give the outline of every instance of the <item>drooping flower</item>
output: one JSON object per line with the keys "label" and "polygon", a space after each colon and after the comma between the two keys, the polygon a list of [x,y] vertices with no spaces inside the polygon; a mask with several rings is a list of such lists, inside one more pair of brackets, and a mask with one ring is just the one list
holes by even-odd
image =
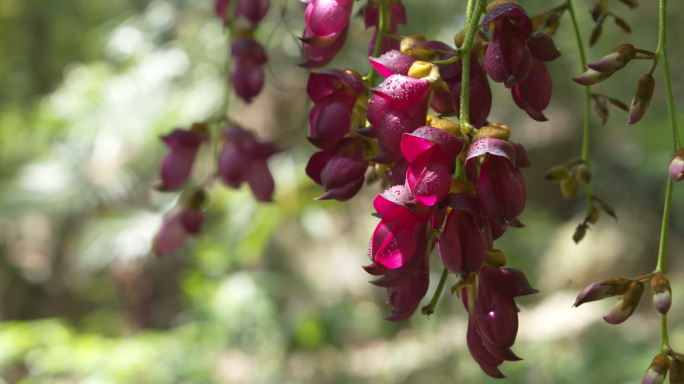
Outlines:
{"label": "drooping flower", "polygon": [[[315,105],[311,111],[309,117],[310,126],[308,138],[311,143],[322,149],[329,149],[335,147],[343,137],[352,130],[360,128],[365,124],[365,110],[362,106],[355,111],[355,106],[361,95],[365,95],[367,89],[356,72],[336,69],[329,69],[319,73],[311,73],[307,85],[307,93]],[[363,105],[367,97],[362,97],[359,104]]]}
{"label": "drooping flower", "polygon": [[628,124],[631,125],[636,123],[641,120],[645,114],[649,106],[653,95],[655,84],[654,78],[648,74],[644,74],[639,78],[633,101],[631,106]]}
{"label": "drooping flower", "polygon": [[449,192],[451,185],[451,170],[456,158],[463,148],[463,140],[446,131],[438,128],[424,126],[411,133],[404,133],[401,143],[401,152],[410,165],[407,174],[407,184],[416,200],[425,205],[432,206],[443,200]]}
{"label": "drooping flower", "polygon": [[654,294],[653,299],[656,310],[663,315],[667,314],[671,306],[672,300],[672,294],[671,287],[669,282],[669,278],[665,275],[661,274],[658,274],[652,278],[651,282],[651,286]]}
{"label": "drooping flower", "polygon": [[[270,7],[270,0],[237,0],[238,2],[236,6],[235,13],[236,19],[243,18],[249,21],[249,22],[253,28],[257,26],[267,13]],[[225,21],[229,15],[227,14],[229,10],[230,0],[215,0],[214,7],[216,14]]]}
{"label": "drooping flower", "polygon": [[201,189],[195,189],[184,196],[182,207],[174,211],[166,216],[159,231],[153,241],[152,249],[155,254],[159,256],[173,252],[181,248],[184,244],[189,236],[200,234],[200,229],[205,217],[201,208],[205,199],[205,192]]}
{"label": "drooping flower", "polygon": [[307,175],[313,179],[316,183],[325,187],[325,193],[316,200],[334,199],[340,201],[346,201],[356,195],[363,185],[365,172],[368,166],[368,163],[363,154],[362,139],[358,137],[349,137],[341,140],[337,146],[332,149],[318,152],[312,156],[306,168]]}
{"label": "drooping flower", "polygon": [[486,137],[473,143],[470,148],[466,160],[466,171],[474,178],[475,163],[473,159],[484,154],[488,154],[487,158],[481,166],[476,185],[476,197],[481,210],[486,217],[505,226],[522,212],[525,203],[526,191],[524,179],[519,169],[530,165],[522,146],[513,144],[507,141],[490,137]]}
{"label": "drooping flower", "polygon": [[200,145],[208,139],[207,128],[204,124],[193,124],[189,130],[175,129],[168,135],[161,137],[165,144],[169,147],[169,151],[163,160],[160,168],[161,186],[158,188],[163,191],[171,191],[176,190],[183,185],[190,175],[195,158]]}
{"label": "drooping flower", "polygon": [[306,68],[318,68],[323,66],[330,62],[334,56],[342,47],[346,39],[349,21],[353,5],[353,0],[314,0],[308,3],[305,13],[305,17],[306,25],[301,40],[303,44],[303,52],[306,59],[297,65]]}
{"label": "drooping flower", "polygon": [[497,6],[488,12],[483,21],[483,30],[486,35],[491,27],[493,31],[493,36],[485,54],[484,65],[487,72],[494,82],[503,82],[506,87],[510,88],[514,85],[523,81],[527,76],[530,68],[531,54],[526,42],[531,36],[533,28],[533,23],[521,6],[513,2],[509,2]]}
{"label": "drooping flower", "polygon": [[[425,256],[427,245],[425,231],[422,231],[417,234],[417,244],[413,256],[417,261],[415,267],[411,270],[406,271],[404,276],[394,277],[387,275],[390,279],[386,280],[385,284],[390,284],[387,289],[388,293],[388,302],[393,308],[392,313],[384,319],[395,322],[407,320],[414,313],[426,293],[429,286],[429,267],[428,260]],[[394,284],[388,283],[393,280]],[[378,284],[376,280],[373,284]]]}
{"label": "drooping flower", "polygon": [[[663,353],[660,353],[654,357],[642,381],[642,384],[662,384],[665,379],[671,364],[669,356]],[[670,382],[675,382],[671,377]]]}
{"label": "drooping flower", "polygon": [[526,78],[522,81],[514,85],[511,90],[512,96],[517,106],[522,109],[533,119],[539,121],[546,121],[547,119],[541,111],[547,108],[550,102],[552,91],[552,80],[545,62],[554,60],[560,57],[560,53],[549,36],[541,34],[537,34],[528,40],[527,44],[530,50],[531,55],[529,71]]}
{"label": "drooping flower", "polygon": [[380,153],[369,160],[386,165],[402,159],[401,148],[402,134],[411,133],[425,124],[431,87],[429,81],[400,75],[392,75],[377,87],[372,89],[373,94],[368,107],[367,117],[369,122],[373,127],[377,127]]}
{"label": "drooping flower", "polygon": [[424,213],[418,213],[408,209],[405,203],[414,200],[406,186],[395,186],[387,190],[382,194],[377,196],[374,201],[374,206],[377,212],[382,218],[371,239],[369,251],[369,256],[373,262],[380,264],[383,268],[397,269],[416,262],[416,258],[412,257],[417,245],[417,233],[426,230],[426,224],[431,216],[431,211]]}
{"label": "drooping flower", "polygon": [[[367,5],[364,9],[364,16],[365,28],[375,27],[375,32],[368,45],[368,56],[374,56],[374,52],[378,36],[379,22],[379,9],[380,3],[376,0],[369,0]],[[387,13],[388,17],[388,31],[395,34],[401,34],[397,25],[406,25],[407,20],[405,7],[400,0],[390,0],[388,5],[390,9]],[[385,36],[381,44],[380,56],[381,55],[392,50],[398,50],[400,47],[400,43],[398,40]]]}
{"label": "drooping flower", "polygon": [[274,181],[267,165],[267,159],[277,152],[275,145],[267,141],[257,141],[253,134],[238,127],[231,127],[223,130],[224,144],[218,159],[218,171],[222,182],[232,188],[237,188],[244,182],[248,183],[256,199],[265,202],[271,201],[274,188]]}
{"label": "drooping flower", "polygon": [[230,44],[233,61],[233,65],[231,69],[230,78],[231,83],[237,95],[248,103],[262,90],[264,83],[264,75],[262,66],[267,62],[267,57],[264,49],[261,44],[252,38],[251,35],[239,36],[231,38]]}
{"label": "drooping flower", "polygon": [[475,196],[465,193],[459,193],[449,195],[449,206],[452,210],[447,217],[444,229],[439,239],[439,254],[444,265],[451,273],[458,274],[465,272],[476,272],[482,265],[485,259],[487,246],[483,229],[484,221],[476,200]]}

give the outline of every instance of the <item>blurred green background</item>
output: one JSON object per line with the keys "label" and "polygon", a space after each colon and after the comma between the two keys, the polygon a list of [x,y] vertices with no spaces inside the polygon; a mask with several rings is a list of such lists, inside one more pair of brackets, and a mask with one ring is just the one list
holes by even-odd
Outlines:
{"label": "blurred green background", "polygon": [[[304,138],[309,107],[305,91],[307,71],[292,65],[300,60],[297,36],[303,31],[303,5],[295,0],[273,0],[271,12],[255,34],[268,50],[267,86],[250,106],[229,94],[230,117],[286,149],[269,162],[277,184],[275,203],[257,205],[248,189],[213,188],[204,233],[175,254],[159,260],[150,253],[150,244],[164,213],[174,206],[178,196],[152,190],[165,148],[157,136],[215,115],[224,101],[227,40],[208,0],[0,0],[0,353],[0,383],[491,383],[469,355],[465,341],[467,317],[459,300],[446,292],[430,319],[418,314],[400,325],[381,320],[390,312],[384,290],[366,283],[372,278],[359,267],[367,262],[368,241],[376,224],[371,203],[381,187],[370,185],[348,203],[313,201],[323,190],[304,175],[305,162],[315,150]],[[558,186],[541,178],[550,166],[575,160],[580,154],[584,93],[570,78],[581,73],[574,33],[567,12],[554,39],[564,56],[549,64],[555,88],[546,123],[535,123],[514,105],[507,90],[492,81],[494,104],[489,120],[510,125],[513,139],[524,144],[535,167],[524,170],[528,193],[523,229],[512,228],[495,246],[506,253],[510,266],[523,269],[540,294],[520,299],[520,329],[514,351],[526,360],[501,366],[510,383],[639,383],[659,345],[659,320],[648,289],[635,315],[620,327],[601,324],[615,299],[571,309],[576,293],[589,283],[613,275],[637,276],[655,268],[670,145],[661,70],[656,69],[656,92],[648,114],[635,126],[626,126],[627,114],[613,110],[605,126],[595,114],[591,118],[591,153],[596,195],[614,204],[620,223],[605,215],[578,246],[570,240],[584,214],[584,191],[571,201],[563,201]],[[616,0],[608,0],[609,9],[633,26],[631,36],[619,31],[608,17],[599,43],[586,51],[593,62],[618,45],[629,42],[642,49],[656,50],[658,2],[646,0],[633,12]],[[684,203],[681,186],[675,186],[667,263],[675,298],[670,315],[671,347],[684,351],[684,309],[679,295],[684,291]],[[410,24],[401,30],[449,42],[464,24],[465,0],[404,1]],[[670,1],[669,47],[676,107],[682,115],[684,73],[678,64],[684,57],[683,3]],[[362,19],[354,17],[346,46],[330,66],[368,71],[365,47],[373,31],[364,31]],[[651,62],[635,61],[594,90],[630,103],[638,76],[649,71]],[[589,16],[592,1],[575,1],[585,43],[593,24]],[[561,5],[561,1],[520,1],[530,15]],[[212,169],[209,149],[197,161],[195,180],[202,181]],[[428,302],[440,274],[435,251]]]}

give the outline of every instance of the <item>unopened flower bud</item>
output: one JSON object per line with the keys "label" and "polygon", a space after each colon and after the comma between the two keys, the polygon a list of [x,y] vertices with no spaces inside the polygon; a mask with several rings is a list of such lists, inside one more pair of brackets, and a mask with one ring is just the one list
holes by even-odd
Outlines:
{"label": "unopened flower bud", "polygon": [[642,381],[642,384],[662,384],[664,381],[670,367],[670,357],[662,353],[655,356],[653,360]]}
{"label": "unopened flower bud", "polygon": [[609,216],[614,217],[617,222],[617,218],[616,213],[613,207],[609,202],[604,201],[601,203],[601,207],[605,213],[606,212]]}
{"label": "unopened flower bud", "polygon": [[669,167],[669,174],[671,178],[674,182],[678,182],[684,179],[684,148],[678,148],[675,152],[671,160]]}
{"label": "unopened flower bud", "polygon": [[589,213],[586,218],[586,222],[593,224],[596,224],[600,216],[600,209],[593,205],[592,206]]}
{"label": "unopened flower bud", "polygon": [[596,43],[600,36],[602,32],[602,27],[600,24],[596,24],[598,25],[595,25],[591,32],[590,38],[589,41],[589,45],[590,47],[594,45]]}
{"label": "unopened flower bud", "polygon": [[586,64],[589,68],[602,73],[614,72],[626,66],[630,61],[636,57],[637,51],[633,45],[629,44],[623,44],[614,49],[610,53],[594,63]]}
{"label": "unopened flower bud", "polygon": [[684,384],[684,362],[682,362],[681,358],[675,356],[672,358],[669,371],[669,380],[670,384]]}
{"label": "unopened flower bud", "polygon": [[551,35],[555,34],[559,26],[559,16],[558,12],[552,11],[554,12],[550,12],[546,20],[545,21],[544,26],[546,34]]}
{"label": "unopened flower bud", "polygon": [[605,124],[609,116],[609,111],[606,100],[603,98],[595,98],[595,110],[599,116],[602,120],[602,123]]}
{"label": "unopened flower bud", "polygon": [[585,223],[580,223],[576,229],[573,235],[573,240],[576,244],[580,242],[584,237],[586,235],[586,231],[588,227]]}
{"label": "unopened flower bud", "polygon": [[615,25],[622,31],[626,33],[631,33],[631,28],[627,22],[623,19],[616,17],[615,18]]}
{"label": "unopened flower bud", "polygon": [[465,39],[465,36],[467,31],[468,30],[464,29],[460,31],[454,36],[454,43],[457,48],[461,48]]}
{"label": "unopened flower bud", "polygon": [[544,176],[545,179],[551,181],[556,182],[560,182],[569,176],[569,172],[568,168],[564,165],[556,165],[546,172]]}
{"label": "unopened flower bud", "polygon": [[594,22],[598,21],[598,19],[606,13],[606,7],[602,0],[599,0],[594,6],[591,11],[591,15]]}
{"label": "unopened flower bud", "polygon": [[664,315],[668,312],[671,306],[671,289],[670,285],[669,280],[666,275],[660,274],[656,274],[651,280],[651,286],[653,291],[654,297],[654,306],[658,312]]}
{"label": "unopened flower bud", "polygon": [[446,86],[444,82],[441,77],[438,66],[426,61],[415,61],[409,69],[408,76],[412,78],[425,80],[429,82],[433,90],[437,90]]}
{"label": "unopened flower bud", "polygon": [[561,181],[561,192],[565,199],[569,199],[573,198],[576,194],[578,190],[579,184],[578,180],[572,175],[569,175]]}
{"label": "unopened flower bud", "polygon": [[502,140],[507,140],[510,135],[510,130],[508,126],[501,124],[494,123],[490,123],[490,125],[480,128],[477,132],[473,137],[473,142],[486,137],[490,137]]}
{"label": "unopened flower bud", "polygon": [[441,129],[446,131],[458,137],[461,132],[459,124],[447,119],[432,118],[428,124],[429,126]]}
{"label": "unopened flower bud", "polygon": [[629,107],[624,103],[621,101],[620,100],[611,98],[610,101],[611,106],[620,111],[626,112],[629,111]]}
{"label": "unopened flower bud", "polygon": [[590,86],[601,82],[607,79],[616,72],[610,72],[604,73],[590,69],[588,71],[577,77],[572,80],[581,85],[586,86]]}
{"label": "unopened flower bud", "polygon": [[603,317],[604,321],[610,324],[617,325],[627,320],[634,312],[638,305],[645,288],[643,283],[638,282],[634,282],[630,285],[630,289],[624,294],[620,298],[612,310],[608,315]]}
{"label": "unopened flower bud", "polygon": [[520,4],[515,0],[495,0],[493,1],[487,5],[485,13],[489,13],[490,11],[499,6],[508,3]]}
{"label": "unopened flower bud", "polygon": [[608,279],[594,283],[583,289],[578,296],[574,305],[572,306],[577,307],[588,302],[597,301],[606,298],[626,293],[629,289],[631,284],[629,279],[625,277],[612,277]]}
{"label": "unopened flower bud", "polygon": [[487,248],[486,255],[485,264],[495,268],[500,268],[506,265],[507,261],[505,254],[500,250],[491,248]]}
{"label": "unopened flower bud", "polygon": [[590,168],[585,164],[580,164],[577,169],[577,174],[578,178],[586,184],[590,183],[592,178],[592,174]]}
{"label": "unopened flower bud", "polygon": [[428,40],[423,35],[419,34],[413,34],[403,38],[400,44],[400,48],[401,52],[405,53],[410,55],[412,49],[415,47],[417,42],[424,42]]}
{"label": "unopened flower bud", "polygon": [[630,117],[628,123],[630,125],[634,124],[641,120],[648,108],[653,95],[655,84],[654,78],[648,74],[644,74],[639,79],[630,111]]}

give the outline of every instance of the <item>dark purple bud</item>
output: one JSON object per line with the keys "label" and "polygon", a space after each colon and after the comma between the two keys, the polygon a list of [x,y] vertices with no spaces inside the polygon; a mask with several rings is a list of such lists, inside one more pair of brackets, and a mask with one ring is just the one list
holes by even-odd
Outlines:
{"label": "dark purple bud", "polygon": [[346,138],[341,140],[338,146],[330,150],[326,150],[318,152],[312,156],[306,168],[306,172],[316,183],[325,187],[325,193],[316,200],[334,199],[340,201],[346,201],[356,195],[363,185],[365,172],[368,166],[368,162],[363,155],[362,143],[359,137]]}
{"label": "dark purple bud", "polygon": [[169,151],[163,160],[160,169],[160,175],[162,183],[159,189],[163,191],[172,191],[181,187],[189,177],[199,146],[207,140],[207,127],[203,124],[194,124],[190,130],[175,129],[169,135],[161,137],[165,144],[169,147]]}
{"label": "dark purple bud", "polygon": [[629,279],[625,277],[613,277],[608,279],[591,284],[582,290],[576,299],[575,304],[572,306],[577,307],[588,302],[597,301],[606,298],[626,293],[629,289],[631,283]]}

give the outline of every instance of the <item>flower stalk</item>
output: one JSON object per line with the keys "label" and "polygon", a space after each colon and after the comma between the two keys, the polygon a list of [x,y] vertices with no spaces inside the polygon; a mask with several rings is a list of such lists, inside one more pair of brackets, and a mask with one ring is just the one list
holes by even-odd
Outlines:
{"label": "flower stalk", "polygon": [[466,22],[466,34],[461,51],[461,56],[465,59],[461,60],[463,64],[462,75],[461,92],[459,121],[462,129],[465,133],[471,132],[474,128],[470,122],[469,109],[470,73],[470,59],[475,32],[478,26],[480,16],[482,12],[482,6],[487,4],[482,0],[469,0],[467,5]]}
{"label": "flower stalk", "polygon": [[[581,155],[581,159],[588,168],[590,168],[589,145],[589,132],[592,94],[591,90],[591,86],[585,86],[585,93],[586,97],[582,147]],[[571,0],[566,0],[567,7],[570,13],[574,28],[579,49],[582,68],[582,72],[587,70],[586,62],[586,57],[574,9]],[[593,205],[592,202],[593,191],[592,182],[586,183],[587,191],[587,214],[590,214]]]}
{"label": "flower stalk", "polygon": [[[674,103],[666,44],[666,18],[667,0],[660,0],[659,13],[659,40],[656,52],[656,60],[662,61],[663,74],[666,92],[668,115],[672,137],[672,153],[681,146],[674,107]],[[657,265],[656,270],[661,273],[665,273],[665,265],[667,249],[667,244],[673,187],[673,180],[668,177],[666,191],[665,201],[659,248]],[[662,314],[661,323],[661,352],[669,348],[669,337],[667,327],[667,316]]]}

